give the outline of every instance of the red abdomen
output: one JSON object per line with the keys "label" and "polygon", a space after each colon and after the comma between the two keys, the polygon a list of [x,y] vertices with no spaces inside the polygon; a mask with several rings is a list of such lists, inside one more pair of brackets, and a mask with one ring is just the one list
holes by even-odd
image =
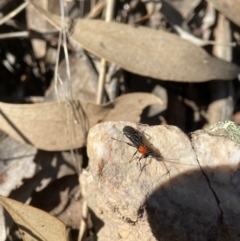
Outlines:
{"label": "red abdomen", "polygon": [[140,145],[138,148],[139,153],[143,154],[144,156],[147,152],[147,148],[144,146]]}

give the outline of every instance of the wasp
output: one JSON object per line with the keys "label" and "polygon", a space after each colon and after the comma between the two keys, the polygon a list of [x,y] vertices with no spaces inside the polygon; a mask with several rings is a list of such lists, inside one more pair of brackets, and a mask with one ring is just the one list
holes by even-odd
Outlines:
{"label": "wasp", "polygon": [[125,126],[123,129],[123,134],[132,142],[127,144],[138,149],[136,151],[133,155],[134,157],[138,152],[143,155],[140,157],[139,161],[143,158],[151,157],[155,157],[162,158],[162,156],[158,156],[152,148],[150,146],[152,145],[146,145],[144,142],[143,137],[143,133],[142,133],[138,130],[137,130],[130,126]]}
{"label": "wasp", "polygon": [[[163,157],[159,151],[157,152],[152,146],[150,143],[146,144],[146,141],[142,132],[130,126],[125,126],[123,129],[123,133],[131,142],[132,143],[122,141],[130,146],[134,147],[137,149],[132,158],[130,161],[130,163],[133,159],[133,158],[137,153],[138,151],[141,155],[141,156],[138,160],[139,162],[139,164],[141,159],[151,157],[155,158],[158,161],[162,161],[163,159]],[[119,141],[121,141],[113,138],[112,139]],[[140,165],[140,168],[142,171],[143,167],[142,169]],[[167,169],[165,162],[164,164]]]}

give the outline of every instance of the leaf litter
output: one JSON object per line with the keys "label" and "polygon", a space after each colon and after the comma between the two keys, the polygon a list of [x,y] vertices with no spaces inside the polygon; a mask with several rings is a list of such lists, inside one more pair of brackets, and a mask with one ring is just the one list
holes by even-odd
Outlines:
{"label": "leaf litter", "polygon": [[[238,148],[234,140],[230,142],[228,133],[230,129],[191,134],[194,153],[190,147],[188,138],[175,127],[161,126],[161,133],[148,141],[148,135],[155,136],[154,127],[140,127],[142,136],[147,139],[139,150],[142,154],[146,154],[151,150],[144,147],[151,144],[165,157],[159,162],[153,160],[147,166],[141,166],[143,176],[139,176],[139,168],[135,162],[128,163],[134,153],[133,148],[121,143],[114,143],[112,139],[106,146],[105,141],[113,135],[111,131],[94,146],[101,149],[101,158],[94,167],[90,158],[91,173],[99,182],[91,181],[96,187],[92,187],[85,175],[92,176],[84,170],[80,177],[83,194],[89,205],[106,223],[99,233],[100,240],[117,240],[124,237],[130,240],[136,240],[153,238],[171,240],[177,237],[183,241],[187,234],[193,240],[200,232],[204,240],[220,235],[225,240],[233,240],[239,235],[236,224],[228,225],[234,220],[238,220],[238,210],[235,206],[238,193],[235,187],[239,181],[238,172]],[[225,30],[221,29],[220,22],[222,16],[219,17],[219,28],[214,28],[213,21],[216,17],[213,13],[211,22],[204,30],[204,25],[191,27],[205,17],[199,13],[206,11],[204,7],[199,1],[184,0],[179,3],[173,3],[171,11],[177,10],[183,16],[176,23],[182,31],[192,31],[192,35],[205,39],[205,43],[216,44],[209,37],[214,29],[217,31],[215,42],[221,42],[216,48],[215,55],[232,63],[224,62],[210,56],[200,48],[183,41],[178,37],[160,30],[147,29],[136,25],[148,20],[158,26],[157,17],[161,15],[155,11],[149,12],[144,16],[135,18],[132,22],[134,27],[116,23],[106,24],[100,21],[78,21],[71,37],[96,56],[87,54],[90,61],[85,69],[80,70],[94,73],[93,69],[89,68],[91,62],[97,65],[99,56],[119,65],[115,71],[121,67],[141,75],[159,78],[156,82],[162,85],[162,81],[190,82],[207,81],[215,78],[227,80],[227,85],[215,84],[216,92],[220,93],[221,88],[233,84],[230,80],[236,76],[239,71],[230,55],[234,45],[222,35]],[[79,85],[76,73],[75,94],[74,100],[70,101],[67,94],[63,101],[57,102],[59,110],[54,103],[46,103],[27,105],[1,103],[2,116],[0,120],[2,129],[11,136],[24,143],[30,143],[39,149],[60,151],[84,146],[89,128],[100,122],[118,120],[139,122],[142,109],[153,103],[161,104],[160,100],[149,94],[133,94],[104,105],[98,106],[85,99],[96,97],[89,86]],[[221,119],[224,108],[213,108],[208,104],[208,111],[205,115],[199,103],[184,98],[181,90],[173,108],[177,118],[181,120],[188,112],[184,111],[177,115],[179,96],[194,109],[198,122],[203,115],[211,123],[212,112],[219,112],[215,120]],[[221,215],[225,217],[226,227],[233,228],[227,233],[222,233],[217,221]],[[123,122],[121,127],[116,124],[116,137],[125,140],[122,131],[124,124],[137,128],[136,124]],[[125,10],[120,14],[123,19],[131,14],[138,9],[138,5],[129,4],[131,11]],[[6,66],[10,72],[16,69],[8,52]],[[51,18],[60,26],[59,18],[43,10],[41,14]],[[34,47],[35,56],[42,56],[45,52],[39,47]],[[113,227],[116,232],[110,231],[114,223],[108,221],[117,218],[121,225]],[[38,64],[26,57],[29,66],[43,66],[43,61]],[[67,93],[64,89],[69,88],[68,81],[62,88],[58,85],[60,95]],[[122,93],[126,93],[128,89],[122,83],[122,78],[118,79]],[[222,41],[228,52],[225,56],[216,54],[223,49]],[[28,71],[21,77],[21,81],[31,79]],[[142,81],[134,76],[134,82],[140,88]],[[156,222],[162,228],[160,234],[154,229]],[[233,103],[228,102],[232,107],[228,108],[229,119],[233,110]],[[78,100],[77,94],[82,89],[82,101]],[[232,20],[236,23],[236,14],[231,10]],[[118,39],[114,39],[114,32],[121,31]],[[174,18],[169,14],[168,23],[173,24]],[[144,91],[149,87],[152,80],[148,79]],[[59,81],[70,78],[60,74]],[[232,211],[228,204],[235,209],[236,216],[232,216]],[[194,166],[189,162],[187,158],[194,158]],[[174,100],[173,96],[168,91],[169,101]],[[162,37],[164,46],[157,45]],[[106,219],[106,214],[111,214],[111,209],[116,211]],[[172,230],[172,224],[177,220],[178,224]],[[230,163],[222,168],[218,165],[226,164],[227,159]],[[77,68],[77,60],[70,63]],[[228,17],[218,6],[214,5],[224,15]],[[166,16],[166,9],[162,8],[162,14]],[[232,26],[227,29],[231,37]],[[95,194],[96,200],[92,200],[91,193]],[[174,85],[175,91],[182,84]],[[163,86],[169,91],[172,83],[168,86]],[[48,40],[44,34],[45,47]],[[119,91],[114,90],[113,99]],[[79,54],[84,49],[78,47]],[[88,77],[88,85],[93,78]],[[92,143],[90,141],[87,148],[91,148]],[[127,225],[132,225],[130,233]],[[56,42],[53,36],[50,43]],[[171,135],[163,134],[168,130]],[[123,163],[127,166],[123,172]],[[111,78],[115,78],[114,73],[111,73]],[[23,187],[28,187],[23,180]],[[78,79],[86,78],[84,74]],[[188,84],[181,89],[185,91]],[[169,122],[160,116],[162,121]],[[186,158],[182,164],[182,156]],[[237,194],[229,198],[231,193]],[[4,175],[1,180],[6,180]],[[225,1],[228,5],[231,1]],[[191,226],[191,232],[187,231]],[[220,1],[219,6],[224,2]]]}

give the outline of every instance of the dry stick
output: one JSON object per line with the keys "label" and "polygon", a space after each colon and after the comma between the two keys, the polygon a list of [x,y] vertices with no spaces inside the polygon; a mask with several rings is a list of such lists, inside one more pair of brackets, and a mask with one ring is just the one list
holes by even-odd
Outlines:
{"label": "dry stick", "polygon": [[86,237],[88,227],[87,226],[87,220],[89,213],[89,212],[86,200],[83,200],[82,211],[82,215],[80,223],[78,237],[78,241],[84,241],[84,240]]}
{"label": "dry stick", "polygon": [[[104,88],[104,83],[106,72],[106,60],[102,58],[101,63],[98,85],[97,104],[101,104],[103,96]],[[80,225],[79,235],[78,237],[78,241],[83,241],[86,233],[87,225],[86,220],[87,222],[88,208],[86,201],[84,199],[82,210],[82,217]],[[109,22],[112,20],[114,9],[115,0],[108,0],[107,3],[106,17],[105,21],[107,22]]]}
{"label": "dry stick", "polygon": [[[73,98],[72,88],[71,73],[70,68],[69,57],[67,47],[67,30],[65,26],[64,3],[65,1],[64,0],[60,0],[61,18],[61,24],[62,32],[62,36],[60,35],[62,37],[64,52],[66,64],[66,71],[67,75],[68,87],[67,94],[70,100],[74,99]],[[80,230],[78,240],[82,240],[83,236],[84,238],[84,233],[86,233],[86,221],[85,216],[89,215],[88,214],[88,210],[86,202],[84,200],[82,214],[82,219],[80,225]],[[77,160],[73,149],[70,149],[71,156],[75,163],[77,168]],[[73,143],[76,140],[75,131],[73,131],[73,136],[70,136],[71,140],[69,140]],[[73,124],[73,128],[74,130],[74,125],[73,123],[69,123],[69,124]],[[69,120],[69,118],[67,118],[67,123]],[[69,112],[68,115],[70,114]]]}
{"label": "dry stick", "polygon": [[[60,0],[61,19],[62,36],[63,40],[63,45],[64,53],[66,64],[67,84],[68,83],[67,88],[67,95],[70,100],[74,99],[73,98],[72,86],[72,82],[71,75],[69,58],[67,46],[67,37],[68,31],[65,25],[65,21],[64,6],[65,1],[64,0]],[[73,135],[70,136],[70,141],[71,143],[75,143],[76,142],[75,127],[74,123],[70,123],[69,120],[68,115],[67,117],[67,121],[68,125],[67,125],[70,129],[70,125],[71,125],[73,132],[72,130]],[[71,156],[76,165],[77,171],[80,172],[80,171],[78,168],[76,154],[73,149],[70,149]],[[72,114],[68,112],[67,114],[69,115]],[[68,129],[67,129],[68,132],[70,130]]]}
{"label": "dry stick", "polygon": [[[22,3],[19,7],[18,7],[4,17],[0,19],[0,25],[4,24],[6,22],[10,19],[17,15],[19,12],[26,8],[29,3],[27,2]],[[0,39],[10,38],[27,37],[29,36],[29,32],[27,31],[21,31],[23,32],[9,33],[1,34],[0,37]]]}
{"label": "dry stick", "polygon": [[176,25],[173,25],[174,29],[177,31],[181,38],[186,40],[198,46],[213,45],[219,45],[228,47],[235,47],[237,45],[236,42],[221,42],[223,43],[216,41],[206,40],[198,38],[191,34],[186,31],[185,31],[180,27]]}
{"label": "dry stick", "polygon": [[[100,73],[98,83],[98,89],[97,100],[97,104],[101,104],[103,97],[104,87],[104,83],[106,72],[106,61],[107,60],[103,59],[101,61]],[[81,220],[79,233],[78,237],[78,241],[83,241],[85,237],[87,226],[87,222],[86,224],[88,212],[88,207],[86,202],[84,199],[82,210],[82,218]],[[108,22],[109,22],[112,20],[113,16],[115,0],[108,0],[107,2],[106,17],[105,21]]]}
{"label": "dry stick", "polygon": [[59,63],[60,49],[62,42],[62,34],[63,33],[59,32],[59,36],[57,50],[56,59],[54,71],[54,89],[56,93],[58,102],[60,101],[59,98],[57,86],[58,86],[58,80],[60,80],[60,78],[58,78],[58,69]]}
{"label": "dry stick", "polygon": [[18,7],[4,17],[0,19],[0,25],[1,25],[18,14],[19,12],[26,8],[26,7],[29,3],[30,2],[25,2],[23,3]]}
{"label": "dry stick", "polygon": [[[102,102],[104,90],[104,85],[106,73],[106,68],[107,62],[106,60],[102,58],[101,61],[99,78],[98,83],[97,103],[97,104],[101,104]],[[112,20],[114,11],[115,0],[109,0],[107,1],[106,12],[106,16],[105,20],[106,22],[110,22]]]}
{"label": "dry stick", "polygon": [[102,0],[100,1],[92,8],[91,9],[91,10],[88,14],[86,18],[90,19],[94,19],[98,14],[99,16],[99,14],[103,9],[106,3],[106,0]]}
{"label": "dry stick", "polygon": [[82,207],[82,216],[80,226],[79,232],[78,241],[83,241],[86,235],[87,225],[88,209],[87,203],[84,199]]}
{"label": "dry stick", "polygon": [[29,32],[27,31],[20,31],[22,32],[7,33],[0,34],[0,39],[16,38],[23,37],[29,37]]}
{"label": "dry stick", "polygon": [[69,58],[67,46],[67,30],[65,24],[65,19],[64,8],[63,3],[65,2],[64,0],[60,0],[61,19],[61,24],[63,40],[63,45],[64,53],[66,64],[66,68],[67,80],[69,84],[68,85],[68,95],[70,98],[71,100],[73,97],[72,91],[71,74],[70,69]]}

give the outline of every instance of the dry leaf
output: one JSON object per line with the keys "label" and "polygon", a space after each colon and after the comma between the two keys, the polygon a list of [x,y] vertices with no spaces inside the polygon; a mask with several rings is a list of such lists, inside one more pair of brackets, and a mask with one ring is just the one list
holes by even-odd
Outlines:
{"label": "dry leaf", "polygon": [[[33,11],[33,6],[30,5],[27,9],[26,13],[26,17],[27,23],[28,28],[39,32],[47,32],[47,30],[51,30],[48,27],[49,25],[47,21],[43,19],[36,16],[34,9]],[[31,41],[34,53],[37,59],[38,58],[44,58],[46,53],[46,48],[47,44],[46,41],[40,39],[36,39],[32,38]],[[48,2],[46,1],[39,1],[40,6],[47,10],[48,8]]]}
{"label": "dry leaf", "polygon": [[[97,87],[97,82],[98,76],[91,63],[84,53],[80,54],[73,54],[69,55],[69,64],[71,76],[71,82],[72,94],[74,99],[76,98],[83,99],[87,101],[91,101],[96,99]],[[69,95],[68,86],[69,86],[69,82],[67,74],[67,66],[65,58],[60,64],[58,68],[58,75],[62,82],[57,84],[57,92],[56,89],[56,82],[54,79],[45,94],[45,101],[63,100],[67,100]]]}
{"label": "dry leaf", "polygon": [[[58,153],[39,151],[33,146],[21,143],[8,136],[3,139],[0,136],[0,195],[7,196],[11,193],[11,198],[18,200],[25,203],[33,193],[34,191],[39,192],[56,179],[59,179],[64,176],[75,174],[76,172],[73,168],[72,163],[66,153]],[[0,204],[0,225],[0,240],[6,240],[8,231],[13,227],[13,220],[7,217],[3,207]],[[47,199],[48,203],[52,197]],[[52,176],[49,176],[50,172]]]}
{"label": "dry leaf", "polygon": [[214,7],[225,16],[228,18],[237,25],[240,26],[240,0],[206,0],[210,3],[213,4]]}
{"label": "dry leaf", "polygon": [[162,104],[161,100],[152,94],[142,93],[124,95],[104,105],[99,105],[81,100],[65,101],[35,104],[30,105],[26,104],[14,104],[0,103],[0,108],[1,112],[0,119],[0,128],[6,133],[15,139],[24,143],[32,144],[33,145],[40,149],[47,150],[67,150],[73,148],[77,148],[85,145],[87,132],[90,127],[100,122],[108,120],[119,120],[140,121],[140,115],[144,108],[152,104]]}
{"label": "dry leaf", "polygon": [[[148,76],[159,79],[179,81],[183,81],[200,82],[214,79],[227,80],[235,78],[240,71],[240,68],[235,65],[210,56],[202,49],[184,40],[173,34],[158,30],[141,27],[135,28],[128,25],[113,22],[107,23],[103,21],[95,20],[79,20],[75,28],[72,38],[86,49],[98,56],[116,64],[125,69],[144,76]],[[61,22],[59,17],[43,10],[34,2],[32,2],[36,9],[53,25],[60,30]]]}
{"label": "dry leaf", "polygon": [[[5,136],[5,138],[0,138],[0,195],[7,196],[14,190],[20,186],[21,186],[23,179],[29,179],[33,177],[39,169],[38,164],[34,160],[35,156],[37,152],[36,148],[32,146],[20,143],[8,136]],[[2,206],[0,206],[0,224],[3,224],[0,228],[0,240],[6,240],[7,236],[7,232],[12,225],[12,220],[7,219]],[[18,198],[22,200],[26,200],[31,194],[38,184],[37,182],[31,182],[31,186],[29,186],[20,192],[19,193]],[[2,135],[2,131],[0,131],[0,135]]]}
{"label": "dry leaf", "polygon": [[[33,177],[39,170],[39,166],[35,161],[34,163],[35,156],[37,152],[36,148],[32,146],[23,144],[16,141],[10,137],[7,136],[4,140],[0,141],[0,195],[8,196],[13,189],[20,186],[23,179],[29,179]],[[37,183],[36,183],[32,190],[36,187]]]}
{"label": "dry leaf", "polygon": [[54,240],[63,241],[67,241],[66,234],[66,227],[63,222],[59,220],[51,215],[39,209],[21,203],[12,199],[7,198],[0,195],[0,203],[10,214],[19,227],[21,235],[24,241],[35,241],[33,240],[40,241],[38,240],[47,241]]}
{"label": "dry leaf", "polygon": [[[138,127],[156,150],[162,154],[163,158],[159,161],[153,157],[139,159],[140,153],[129,163],[137,149],[120,141],[129,142],[122,132],[123,127],[127,125],[137,128],[136,124],[127,122],[107,122],[95,126],[89,131],[87,148],[90,161],[88,170],[81,174],[80,181],[84,197],[93,211],[105,224],[98,233],[98,241],[119,240],[144,240],[167,240],[176,241],[195,240],[237,240],[240,234],[239,227],[240,218],[239,197],[240,174],[238,170],[239,164],[240,149],[237,143],[225,137],[219,136],[213,136],[213,129],[209,135],[207,132],[193,133],[191,141],[179,128],[172,126],[147,126],[139,125]],[[239,127],[234,129],[230,125],[232,133],[237,131],[239,136]]]}

